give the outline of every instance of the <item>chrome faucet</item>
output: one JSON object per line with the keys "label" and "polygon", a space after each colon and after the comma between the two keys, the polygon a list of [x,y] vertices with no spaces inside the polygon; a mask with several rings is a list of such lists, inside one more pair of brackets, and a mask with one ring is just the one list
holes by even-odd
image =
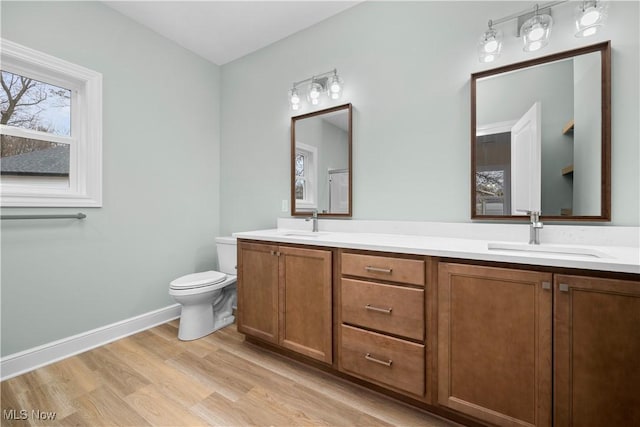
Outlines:
{"label": "chrome faucet", "polygon": [[306,220],[304,221],[313,221],[313,227],[312,231],[314,232],[318,232],[318,213],[317,209],[314,209],[312,212],[312,216],[304,219]]}
{"label": "chrome faucet", "polygon": [[541,212],[531,211],[529,212],[531,221],[530,226],[530,235],[529,244],[538,245],[540,244],[539,231],[543,228],[543,224],[539,218]]}

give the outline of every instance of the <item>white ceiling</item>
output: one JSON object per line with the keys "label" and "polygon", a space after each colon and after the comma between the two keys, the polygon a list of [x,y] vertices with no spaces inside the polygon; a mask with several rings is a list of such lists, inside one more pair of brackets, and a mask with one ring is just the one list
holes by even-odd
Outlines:
{"label": "white ceiling", "polygon": [[104,1],[108,6],[216,64],[221,65],[260,49],[299,31],[309,27],[362,1],[312,1],[308,0],[286,1],[174,1],[146,0],[144,1]]}

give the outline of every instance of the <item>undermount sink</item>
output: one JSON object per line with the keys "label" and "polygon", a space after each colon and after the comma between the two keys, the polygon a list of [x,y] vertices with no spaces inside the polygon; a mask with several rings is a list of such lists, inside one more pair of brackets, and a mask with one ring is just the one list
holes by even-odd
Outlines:
{"label": "undermount sink", "polygon": [[561,255],[580,256],[595,258],[610,258],[610,256],[601,251],[589,248],[579,247],[571,247],[545,244],[537,245],[518,243],[513,243],[492,242],[488,243],[488,250],[499,250],[514,251],[557,254]]}
{"label": "undermount sink", "polygon": [[282,231],[278,233],[278,234],[282,236],[299,237],[317,237],[322,236],[328,234],[325,232],[319,232],[305,231],[301,230],[297,231],[292,230],[290,231]]}

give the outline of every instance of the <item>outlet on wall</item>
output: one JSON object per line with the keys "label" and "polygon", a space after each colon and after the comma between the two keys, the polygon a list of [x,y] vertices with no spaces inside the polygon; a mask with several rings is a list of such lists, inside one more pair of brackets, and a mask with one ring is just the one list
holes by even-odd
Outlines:
{"label": "outlet on wall", "polygon": [[288,200],[284,199],[283,201],[282,199],[282,212],[288,212],[289,208],[288,207]]}

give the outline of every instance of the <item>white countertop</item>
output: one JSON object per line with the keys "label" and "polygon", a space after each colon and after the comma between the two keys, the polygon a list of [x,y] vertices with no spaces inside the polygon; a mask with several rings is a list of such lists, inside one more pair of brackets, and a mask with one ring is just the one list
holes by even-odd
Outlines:
{"label": "white countertop", "polygon": [[[242,239],[332,247],[412,254],[464,259],[593,270],[640,274],[640,251],[638,247],[631,246],[558,244],[544,243],[536,249],[545,252],[530,252],[526,241],[510,239],[500,240],[498,235],[495,240],[468,238],[402,234],[332,231],[321,229],[317,234],[297,228],[283,228],[234,233],[233,236]],[[489,249],[489,243],[497,243],[517,250]],[[581,254],[567,254],[574,249]]]}

